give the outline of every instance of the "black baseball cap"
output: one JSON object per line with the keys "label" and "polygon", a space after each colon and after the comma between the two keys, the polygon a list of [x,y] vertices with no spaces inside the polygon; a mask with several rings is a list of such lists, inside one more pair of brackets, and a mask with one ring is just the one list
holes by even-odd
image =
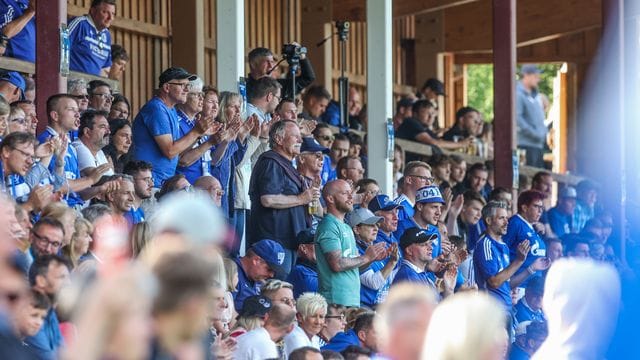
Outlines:
{"label": "black baseball cap", "polygon": [[172,80],[179,80],[188,79],[189,81],[193,81],[197,79],[197,76],[188,72],[184,69],[179,67],[170,67],[162,72],[162,73],[159,77],[159,87]]}
{"label": "black baseball cap", "polygon": [[258,295],[254,295],[246,298],[243,303],[242,309],[239,316],[248,317],[252,316],[263,317],[266,315],[271,308],[272,304],[270,300],[264,296]]}
{"label": "black baseball cap", "polygon": [[440,95],[445,96],[444,85],[440,80],[433,78],[429,78],[425,83],[422,88],[423,90],[427,88],[429,88],[434,91],[437,95]]}
{"label": "black baseball cap", "polygon": [[405,249],[409,246],[413,244],[419,244],[427,242],[436,240],[438,238],[438,234],[434,231],[424,230],[417,227],[413,227],[405,230],[401,237],[399,242],[401,249]]}

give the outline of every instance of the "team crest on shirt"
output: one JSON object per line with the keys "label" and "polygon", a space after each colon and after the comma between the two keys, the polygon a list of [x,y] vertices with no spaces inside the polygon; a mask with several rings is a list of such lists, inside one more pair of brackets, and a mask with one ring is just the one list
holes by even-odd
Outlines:
{"label": "team crest on shirt", "polygon": [[537,242],[535,242],[531,247],[531,253],[533,256],[537,256],[542,257],[546,256],[546,249],[542,249],[540,248],[540,244]]}
{"label": "team crest on shirt", "polygon": [[527,232],[527,237],[531,238],[532,236],[533,238],[533,233],[531,232]]}

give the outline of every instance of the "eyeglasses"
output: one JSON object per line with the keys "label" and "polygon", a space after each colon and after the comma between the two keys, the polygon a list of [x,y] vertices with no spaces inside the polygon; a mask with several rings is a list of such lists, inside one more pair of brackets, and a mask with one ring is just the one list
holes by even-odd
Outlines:
{"label": "eyeglasses", "polygon": [[535,204],[533,204],[529,205],[537,210],[541,210],[540,211],[544,210],[544,206],[543,205]]}
{"label": "eyeglasses", "polygon": [[80,100],[88,100],[89,98],[89,96],[87,95],[74,95],[75,99]]}
{"label": "eyeglasses", "polygon": [[20,124],[22,125],[26,124],[26,118],[15,118],[10,120],[11,122],[15,122]]}
{"label": "eyeglasses", "polygon": [[188,90],[190,87],[190,83],[182,83],[172,82],[168,82],[166,83],[172,85],[181,86],[184,90]]}
{"label": "eyeglasses", "polygon": [[32,231],[32,233],[37,240],[42,244],[46,246],[50,245],[54,247],[55,248],[60,248],[62,245],[62,243],[58,241],[52,241],[46,237],[38,235],[35,231]]}
{"label": "eyeglasses", "polygon": [[204,98],[204,93],[202,92],[189,92],[188,95],[191,96],[196,97],[200,99]]}
{"label": "eyeglasses", "polygon": [[434,182],[435,180],[435,178],[434,177],[430,177],[417,175],[406,175],[408,176],[415,177],[420,179],[424,181],[429,184]]}
{"label": "eyeglasses", "polygon": [[34,162],[38,162],[40,159],[32,154],[29,153],[21,149],[14,147],[12,147],[12,149],[17,151],[23,155],[26,158],[30,159]]}
{"label": "eyeglasses", "polygon": [[112,100],[113,98],[113,96],[111,94],[107,93],[94,93],[93,96],[96,96],[101,97],[107,100]]}
{"label": "eyeglasses", "polygon": [[138,181],[142,181],[148,183],[154,183],[154,181],[152,177],[146,177],[144,178],[134,178],[134,180]]}
{"label": "eyeglasses", "polygon": [[344,314],[340,314],[338,315],[329,315],[325,316],[325,319],[339,319],[343,321],[345,320],[345,316]]}

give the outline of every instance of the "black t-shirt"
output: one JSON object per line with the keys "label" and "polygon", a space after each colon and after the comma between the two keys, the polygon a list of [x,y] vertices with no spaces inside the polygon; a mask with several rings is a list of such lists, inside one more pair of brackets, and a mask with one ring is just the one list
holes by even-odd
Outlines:
{"label": "black t-shirt", "polygon": [[283,167],[278,162],[264,155],[269,154],[281,157],[294,173],[298,174],[290,161],[273,151],[269,151],[261,156],[254,168],[251,176],[249,193],[252,204],[247,230],[248,240],[248,246],[263,239],[271,239],[277,241],[286,248],[293,250],[297,249],[296,237],[299,232],[307,228],[307,206],[297,206],[285,209],[267,208],[261,205],[260,196],[265,195],[298,195],[304,191],[304,185],[300,186],[289,177]]}
{"label": "black t-shirt", "polygon": [[399,138],[415,141],[418,135],[425,132],[429,134],[433,138],[437,138],[435,134],[427,128],[414,118],[406,118],[398,129],[395,135]]}
{"label": "black t-shirt", "polygon": [[442,139],[444,140],[451,141],[455,141],[454,137],[458,136],[460,141],[461,140],[468,137],[470,135],[465,130],[458,127],[459,126],[454,126],[446,132],[443,135]]}

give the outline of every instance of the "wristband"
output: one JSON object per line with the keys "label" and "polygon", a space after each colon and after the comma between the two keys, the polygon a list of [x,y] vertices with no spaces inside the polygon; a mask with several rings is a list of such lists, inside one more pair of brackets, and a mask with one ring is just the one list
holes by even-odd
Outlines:
{"label": "wristband", "polygon": [[536,271],[532,269],[530,265],[528,268],[527,266],[527,272],[531,275],[533,275],[535,272]]}

